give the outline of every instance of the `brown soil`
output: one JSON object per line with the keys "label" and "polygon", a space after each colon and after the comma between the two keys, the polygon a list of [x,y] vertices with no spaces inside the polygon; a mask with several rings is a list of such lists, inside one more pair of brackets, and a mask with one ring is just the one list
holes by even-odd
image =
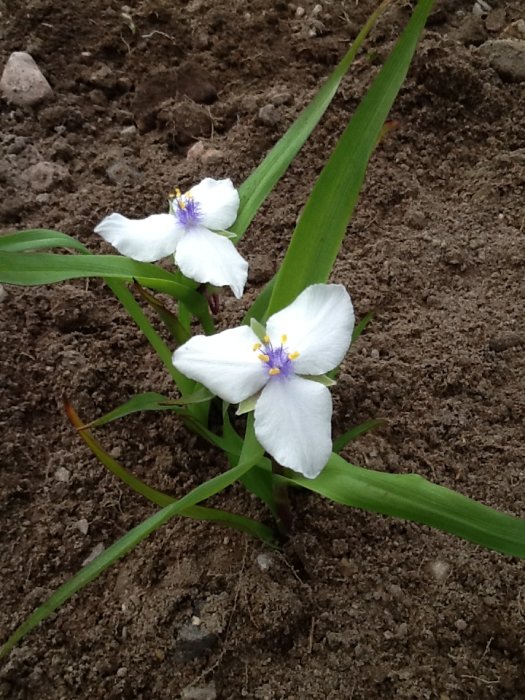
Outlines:
{"label": "brown soil", "polygon": [[[168,524],[31,634],[0,667],[1,698],[220,698],[525,698],[524,564],[419,526],[339,507],[312,495],[295,497],[295,532],[281,553],[216,526],[179,519]],[[500,23],[474,18],[471,1],[441,3],[433,14],[406,83],[391,114],[399,123],[374,156],[360,203],[332,278],[347,285],[360,315],[374,309],[375,320],[347,358],[335,392],[334,433],[374,416],[388,419],[385,426],[354,443],[345,453],[353,462],[376,469],[419,474],[515,515],[524,515],[524,269],[525,134],[522,84],[506,82],[476,53],[474,45],[504,34],[505,27],[519,16],[520,2],[500,3]],[[318,14],[313,0],[306,0],[302,17],[292,3],[145,0],[134,5],[127,20],[119,3],[98,0],[6,2],[1,2],[2,66],[12,50],[29,50],[55,89],[53,100],[31,111],[0,104],[3,191],[0,206],[2,231],[47,226],[76,236],[94,251],[110,251],[91,230],[103,216],[114,210],[136,217],[164,210],[166,194],[176,185],[187,187],[206,175],[242,182],[292,121],[339,58],[373,6],[371,2],[325,2]],[[10,287],[0,307],[1,401],[0,641],[98,547],[108,545],[154,511],[103,470],[68,425],[60,401],[67,394],[84,418],[99,416],[139,391],[173,392],[159,360],[100,280],[30,289]],[[275,270],[315,176],[408,15],[408,4],[387,14],[369,41],[370,60],[361,60],[348,78],[326,117],[255,221],[240,247],[252,266],[249,288],[241,304],[226,294],[219,318],[222,327],[234,323]],[[225,468],[224,459],[164,413],[131,417],[98,431],[101,441],[142,479],[178,496]],[[268,515],[238,486],[215,500],[224,507],[264,519]],[[43,160],[63,166],[51,183],[42,185],[28,169]],[[186,158],[188,147],[199,138],[219,152],[207,163]]]}

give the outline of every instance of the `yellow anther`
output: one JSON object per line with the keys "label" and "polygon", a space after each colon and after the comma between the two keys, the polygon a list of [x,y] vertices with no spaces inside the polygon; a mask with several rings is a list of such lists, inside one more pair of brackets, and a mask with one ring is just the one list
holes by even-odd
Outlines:
{"label": "yellow anther", "polygon": [[177,199],[180,199],[182,195],[181,196],[181,192],[179,188],[176,188],[175,191],[175,195]]}
{"label": "yellow anther", "polygon": [[268,372],[268,373],[270,376],[274,376],[280,374],[281,372],[282,371],[278,368],[271,368]]}
{"label": "yellow anther", "polygon": [[270,342],[270,337],[267,335],[265,335],[263,339],[264,343],[267,344]]}
{"label": "yellow anther", "polygon": [[283,344],[287,342],[287,335],[285,334],[284,333],[281,337],[281,343]]}
{"label": "yellow anther", "polygon": [[297,359],[299,357],[300,353],[296,351],[295,352],[288,354],[288,359],[293,360]]}
{"label": "yellow anther", "polygon": [[257,358],[266,363],[267,363],[270,361],[270,357],[266,354],[259,354]]}
{"label": "yellow anther", "polygon": [[256,351],[260,349],[261,348],[261,344],[260,342],[256,342],[253,346],[253,351]]}

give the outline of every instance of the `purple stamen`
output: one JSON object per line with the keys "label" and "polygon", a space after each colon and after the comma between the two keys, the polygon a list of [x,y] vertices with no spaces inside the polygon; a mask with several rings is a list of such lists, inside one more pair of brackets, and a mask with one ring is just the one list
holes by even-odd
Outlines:
{"label": "purple stamen", "polygon": [[200,224],[200,215],[199,206],[191,196],[185,195],[180,195],[172,199],[172,210],[179,223],[185,228],[188,229]]}
{"label": "purple stamen", "polygon": [[272,378],[288,378],[295,373],[293,362],[294,356],[290,354],[289,350],[282,344],[275,348],[270,341],[260,347],[261,354],[259,357],[264,361],[264,371]]}

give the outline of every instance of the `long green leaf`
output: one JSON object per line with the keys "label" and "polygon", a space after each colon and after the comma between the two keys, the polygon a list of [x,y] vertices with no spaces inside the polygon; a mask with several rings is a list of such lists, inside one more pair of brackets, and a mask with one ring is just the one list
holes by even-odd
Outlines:
{"label": "long green leaf", "polygon": [[249,457],[230,470],[213,478],[197,487],[176,502],[167,506],[130,531],[56,590],[41,606],[34,611],[26,621],[19,626],[0,649],[0,658],[4,657],[21,639],[76,593],[97,577],[111,565],[130,551],[148,536],[174,517],[186,509],[196,505],[223,490],[242,477],[257,461],[261,455],[253,452]]}
{"label": "long green leaf", "polygon": [[[165,507],[175,502],[176,499],[148,485],[135,476],[109,454],[95,438],[90,431],[86,429],[72,405],[66,402],[65,407],[69,420],[77,430],[80,436],[98,460],[113,474],[134,491],[160,507]],[[215,508],[207,508],[200,506],[193,506],[181,511],[180,515],[196,519],[216,522],[243,532],[271,544],[275,538],[272,530],[258,522],[246,517]],[[256,468],[249,470],[248,474]]]}
{"label": "long green leaf", "polygon": [[285,480],[289,483],[295,484],[316,492],[336,502],[368,511],[396,517],[431,526],[487,548],[516,557],[525,558],[525,520],[502,513],[448,489],[434,484],[415,474],[403,475],[378,472],[352,465],[334,453],[317,479],[311,480],[298,476]]}
{"label": "long green leaf", "polygon": [[371,419],[352,428],[334,440],[333,445],[333,451],[338,454],[348,443],[356,439],[361,435],[371,430],[384,424],[384,421],[379,419]]}
{"label": "long green leaf", "polygon": [[405,78],[419,38],[435,0],[419,0],[411,18],[392,52],[357,109],[328,162],[321,173],[303,211],[277,277],[266,315],[270,315],[291,303],[306,286],[314,283],[327,281],[338,253],[365,176],[367,165],[382,131],[383,125]]}
{"label": "long green leaf", "polygon": [[35,229],[33,230],[26,230],[4,235],[0,235],[0,253],[7,252],[23,252],[23,251],[57,247],[74,249],[84,253],[88,252],[87,248],[80,242],[66,234],[52,230],[44,229]]}

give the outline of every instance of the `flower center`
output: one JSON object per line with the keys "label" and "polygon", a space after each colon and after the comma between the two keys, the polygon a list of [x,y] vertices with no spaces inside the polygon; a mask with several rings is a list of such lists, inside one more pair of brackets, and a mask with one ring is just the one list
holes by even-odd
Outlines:
{"label": "flower center", "polygon": [[253,351],[259,351],[258,357],[264,365],[264,370],[271,378],[276,377],[286,378],[295,373],[293,363],[299,356],[300,352],[292,352],[291,354],[285,344],[287,340],[287,335],[282,335],[280,346],[274,346],[271,342],[269,336],[265,336],[262,343],[255,343],[253,347]]}
{"label": "flower center", "polygon": [[169,194],[169,199],[172,213],[180,224],[185,228],[190,228],[200,224],[201,220],[199,206],[195,201],[190,191],[184,194],[177,188],[174,193]]}

